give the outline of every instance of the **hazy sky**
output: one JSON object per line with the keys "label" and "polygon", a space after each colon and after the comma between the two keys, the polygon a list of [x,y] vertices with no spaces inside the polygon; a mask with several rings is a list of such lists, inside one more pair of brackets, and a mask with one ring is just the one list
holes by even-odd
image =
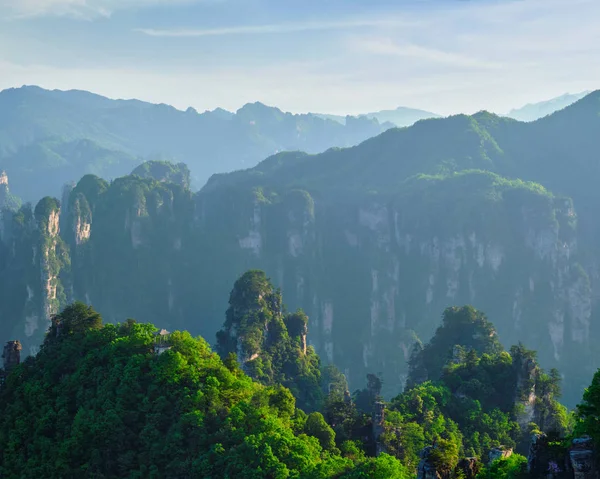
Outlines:
{"label": "hazy sky", "polygon": [[498,112],[565,93],[600,89],[600,0],[183,0],[0,0],[0,89],[28,84],[61,89],[86,89],[115,98],[139,98],[147,101],[168,103],[183,109],[192,106],[201,111],[219,106],[233,111],[248,102],[259,101],[293,112],[312,111],[336,113],[358,113],[405,105],[445,114],[486,109]]}

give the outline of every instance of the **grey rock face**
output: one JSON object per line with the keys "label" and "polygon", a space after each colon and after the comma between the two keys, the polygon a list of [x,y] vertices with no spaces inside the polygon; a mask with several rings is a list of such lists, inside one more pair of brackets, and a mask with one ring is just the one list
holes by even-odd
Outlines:
{"label": "grey rock face", "polygon": [[573,471],[573,477],[576,479],[591,479],[597,477],[597,470],[594,455],[594,446],[590,437],[583,437],[574,439],[569,454],[569,463]]}

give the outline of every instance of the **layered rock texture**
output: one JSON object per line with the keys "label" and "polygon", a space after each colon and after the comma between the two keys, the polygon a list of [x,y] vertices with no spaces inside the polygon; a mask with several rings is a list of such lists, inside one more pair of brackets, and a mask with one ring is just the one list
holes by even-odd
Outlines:
{"label": "layered rock texture", "polygon": [[324,360],[336,363],[355,388],[369,371],[383,374],[385,396],[399,392],[408,374],[407,362],[416,339],[427,341],[439,325],[441,312],[450,305],[471,304],[487,313],[505,347],[520,341],[539,352],[538,361],[544,368],[558,367],[564,375],[565,402],[574,404],[600,359],[592,346],[600,337],[597,318],[600,231],[596,218],[599,202],[597,155],[600,150],[600,93],[594,93],[564,110],[534,123],[524,124],[485,113],[419,122],[411,128],[393,129],[354,148],[329,150],[319,155],[286,152],[269,158],[253,169],[213,177],[199,193],[193,195],[180,180],[186,173],[144,168],[142,173],[108,182],[93,176],[84,176],[75,187],[67,189],[61,203],[45,200],[44,208],[24,208],[4,218],[0,261],[5,298],[0,304],[3,330],[20,339],[28,352],[39,344],[51,314],[67,300],[78,299],[92,303],[108,321],[122,321],[134,317],[212,337],[223,322],[230,285],[248,268],[265,270],[293,310],[300,307],[308,314],[312,345]]}

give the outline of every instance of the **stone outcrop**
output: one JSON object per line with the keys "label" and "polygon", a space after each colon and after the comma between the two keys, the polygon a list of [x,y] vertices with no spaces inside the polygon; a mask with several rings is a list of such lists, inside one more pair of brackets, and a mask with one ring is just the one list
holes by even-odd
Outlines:
{"label": "stone outcrop", "polygon": [[572,441],[572,445],[566,450],[561,447],[556,447],[556,438],[550,438],[544,434],[534,434],[531,439],[527,468],[530,477],[542,477],[558,479],[568,478],[581,479],[598,479],[593,443],[589,437],[577,438]]}
{"label": "stone outcrop", "polygon": [[3,360],[3,369],[0,369],[0,387],[4,385],[6,378],[14,368],[16,366],[20,364],[21,358],[21,352],[22,348],[21,343],[17,340],[13,340],[6,343],[4,347],[2,356]]}
{"label": "stone outcrop", "polygon": [[532,435],[529,449],[527,459],[527,470],[529,474],[535,477],[536,474],[538,474],[544,470],[543,466],[544,462],[543,458],[545,439],[545,435],[536,434]]}
{"label": "stone outcrop", "polygon": [[431,453],[435,446],[427,446],[421,451],[420,456],[420,461],[418,465],[417,472],[417,479],[446,479],[437,470],[430,457]]}
{"label": "stone outcrop", "polygon": [[517,421],[523,430],[528,424],[534,420],[536,399],[535,388],[537,364],[534,358],[523,358],[518,373],[515,394],[515,403],[522,406],[521,412],[517,416]]}
{"label": "stone outcrop", "polygon": [[496,460],[501,459],[505,459],[511,456],[513,452],[512,448],[496,447],[498,448],[493,448],[489,451],[488,455],[488,459],[489,463],[493,462]]}
{"label": "stone outcrop", "polygon": [[461,459],[458,464],[456,469],[461,473],[464,479],[475,479],[480,470],[480,464],[476,457],[470,457]]}
{"label": "stone outcrop", "polygon": [[9,190],[9,186],[8,177],[5,171],[0,171],[0,209],[4,208],[8,198]]}
{"label": "stone outcrop", "polygon": [[590,437],[583,437],[581,438],[576,438],[572,441],[572,445],[568,453],[569,465],[573,473],[574,479],[596,479],[598,476],[598,470],[595,458],[594,445]]}
{"label": "stone outcrop", "polygon": [[17,340],[7,342],[3,350],[3,355],[2,353],[4,371],[8,373],[16,366],[20,364],[21,358],[21,352],[22,348],[21,343]]}
{"label": "stone outcrop", "polygon": [[383,445],[379,437],[384,433],[385,409],[385,405],[382,401],[378,401],[374,403],[372,415],[372,428],[373,438],[375,442],[376,448],[376,455],[379,456],[384,450]]}

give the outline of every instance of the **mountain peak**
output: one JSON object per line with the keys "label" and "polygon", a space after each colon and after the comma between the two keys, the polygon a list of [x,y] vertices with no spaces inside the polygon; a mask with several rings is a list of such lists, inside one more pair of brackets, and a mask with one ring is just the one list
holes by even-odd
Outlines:
{"label": "mountain peak", "polygon": [[247,111],[259,112],[264,111],[272,111],[283,112],[276,107],[269,106],[261,102],[257,101],[255,102],[249,102],[245,104],[239,109],[237,111],[238,115],[240,112]]}

